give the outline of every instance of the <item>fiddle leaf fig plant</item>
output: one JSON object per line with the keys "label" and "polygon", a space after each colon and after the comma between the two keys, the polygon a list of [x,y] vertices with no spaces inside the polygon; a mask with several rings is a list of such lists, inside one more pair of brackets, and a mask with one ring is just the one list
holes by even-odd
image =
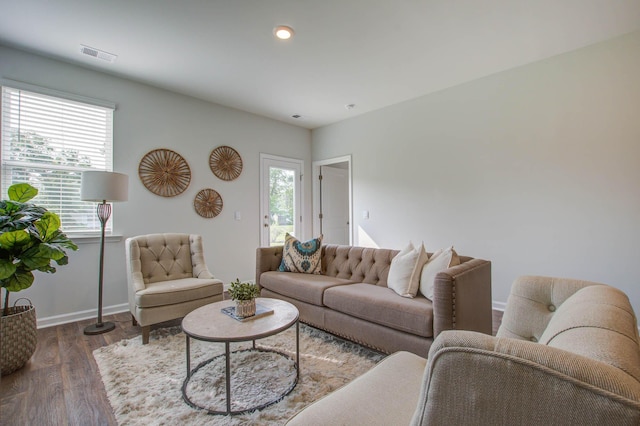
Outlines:
{"label": "fiddle leaf fig plant", "polygon": [[242,300],[250,300],[255,298],[260,295],[260,291],[258,285],[253,283],[247,282],[242,282],[238,279],[235,281],[231,282],[228,292],[231,299],[235,301]]}
{"label": "fiddle leaf fig plant", "polygon": [[0,200],[0,286],[5,289],[4,311],[3,316],[8,314],[10,292],[17,292],[30,287],[34,281],[33,271],[37,270],[48,273],[56,273],[56,268],[51,264],[52,260],[58,265],[64,265],[68,264],[68,258],[65,250],[78,250],[77,246],[60,230],[61,223],[58,215],[34,204],[28,202],[38,194],[38,190],[29,184],[25,183],[11,185],[8,191],[9,200]]}

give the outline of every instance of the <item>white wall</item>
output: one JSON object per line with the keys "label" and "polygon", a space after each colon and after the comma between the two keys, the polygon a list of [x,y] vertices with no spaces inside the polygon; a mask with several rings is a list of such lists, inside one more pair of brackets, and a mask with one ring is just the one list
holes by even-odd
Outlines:
{"label": "white wall", "polygon": [[[127,290],[124,259],[124,238],[140,234],[159,232],[197,233],[202,235],[207,263],[213,274],[227,283],[236,278],[253,279],[255,274],[255,250],[259,245],[259,156],[261,152],[305,160],[305,170],[310,170],[310,131],[269,119],[224,107],[83,68],[0,46],[0,76],[58,90],[115,102],[118,106],[114,116],[114,170],[128,174],[130,179],[129,202],[115,204],[113,216],[114,232],[123,236],[122,241],[106,244],[104,307],[106,312],[127,302]],[[80,244],[80,251],[70,254],[70,264],[59,268],[55,276],[38,273],[35,284],[30,289],[12,295],[12,299],[22,296],[29,297],[35,304],[39,320],[52,323],[51,317],[62,315],[61,321],[76,318],[78,312],[89,311],[88,316],[94,316],[97,308],[98,243]],[[141,184],[136,170],[143,155],[155,148],[169,148],[181,154],[191,166],[192,178],[189,188],[179,196],[166,198],[154,195]],[[243,171],[239,178],[230,182],[221,181],[209,170],[208,159],[212,149],[220,145],[229,145],[238,151],[243,161]],[[193,200],[198,191],[205,188],[213,188],[221,194],[224,204],[223,212],[214,219],[205,219],[194,213]],[[305,182],[306,211],[311,212],[310,182]],[[242,221],[234,221],[234,211],[241,211]]]}
{"label": "white wall", "polygon": [[[356,244],[374,244],[389,248],[402,248],[409,240],[425,242],[428,252],[452,243],[461,254],[492,260],[494,301],[505,302],[512,282],[518,275],[531,274],[571,277],[608,283],[627,292],[636,311],[640,313],[640,288],[636,264],[639,254],[640,226],[640,32],[498,74],[312,131],[312,156],[314,161],[349,154],[353,156],[353,185]],[[362,210],[370,210],[370,220],[362,220]]]}

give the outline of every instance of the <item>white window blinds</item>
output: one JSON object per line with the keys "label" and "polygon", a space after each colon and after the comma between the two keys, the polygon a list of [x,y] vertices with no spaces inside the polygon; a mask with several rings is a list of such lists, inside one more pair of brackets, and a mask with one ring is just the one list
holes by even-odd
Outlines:
{"label": "white window blinds", "polygon": [[95,203],[80,201],[81,172],[87,170],[97,170],[112,171],[112,136],[113,108],[105,107],[4,86],[2,92],[1,129],[2,153],[2,194],[5,199],[8,187],[15,183],[28,182],[40,191],[33,202],[59,214],[64,232],[91,232],[100,230],[100,224],[95,212]]}

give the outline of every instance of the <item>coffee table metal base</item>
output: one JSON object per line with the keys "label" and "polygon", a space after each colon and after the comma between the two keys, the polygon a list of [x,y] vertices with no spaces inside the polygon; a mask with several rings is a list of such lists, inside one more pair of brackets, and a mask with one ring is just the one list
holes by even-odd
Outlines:
{"label": "coffee table metal base", "polygon": [[[192,370],[190,370],[190,335],[186,336],[187,376],[182,384],[182,395],[185,402],[192,407],[199,409],[206,410],[208,414],[217,415],[221,414],[226,415],[233,415],[242,414],[263,409],[280,401],[294,389],[299,379],[300,366],[299,365],[299,322],[296,320],[296,360],[285,353],[276,350],[256,347],[255,339],[253,342],[253,347],[249,349],[245,349],[234,351],[230,351],[230,342],[225,342],[225,353],[206,360],[202,362]],[[276,397],[269,401],[256,406],[246,408],[242,410],[231,411],[231,379],[230,356],[235,353],[248,352],[246,351],[269,352],[278,354],[294,362],[294,366],[296,371],[296,375],[293,382],[286,390]],[[221,357],[225,357],[225,368],[226,400],[226,411],[211,410],[210,408],[201,406],[193,402],[187,395],[187,387],[191,378],[198,370]]]}

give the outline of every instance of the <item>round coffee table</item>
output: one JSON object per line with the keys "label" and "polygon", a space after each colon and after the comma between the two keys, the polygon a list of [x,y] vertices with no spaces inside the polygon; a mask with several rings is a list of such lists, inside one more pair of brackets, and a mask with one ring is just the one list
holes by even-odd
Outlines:
{"label": "round coffee table", "polygon": [[[186,403],[195,408],[206,410],[210,414],[239,414],[264,408],[278,402],[294,389],[299,378],[299,312],[295,306],[285,301],[267,298],[257,298],[256,303],[268,309],[272,309],[274,313],[259,317],[239,321],[222,312],[221,309],[235,305],[235,301],[227,300],[206,305],[197,309],[186,315],[182,321],[182,328],[186,336],[186,360],[187,376],[183,383],[182,394]],[[257,348],[255,340],[278,334],[296,323],[296,357],[295,362],[296,376],[292,385],[276,398],[265,403],[238,411],[231,411],[231,382],[230,359],[231,354],[230,347],[231,342],[253,341],[251,350],[263,352],[275,352],[291,360],[287,354],[271,349]],[[226,402],[226,411],[218,411],[197,405],[190,400],[186,393],[188,382],[197,370],[221,356],[225,356]],[[190,365],[190,338],[204,341],[225,343],[225,353],[202,362],[192,371]]]}

